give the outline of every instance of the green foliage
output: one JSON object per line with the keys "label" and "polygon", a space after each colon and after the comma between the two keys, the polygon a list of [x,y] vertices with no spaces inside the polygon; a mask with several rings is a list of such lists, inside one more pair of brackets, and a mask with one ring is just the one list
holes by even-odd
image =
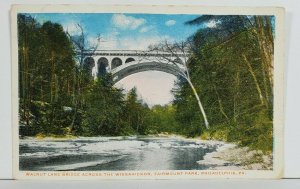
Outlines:
{"label": "green foliage", "polygon": [[64,125],[71,124],[71,111],[64,111],[63,107],[69,107],[73,106],[71,95],[75,93],[75,89],[76,81],[74,76],[76,69],[75,62],[73,58],[74,54],[71,43],[65,34],[61,25],[49,22],[46,22],[42,25],[38,24],[34,19],[26,15],[18,14],[18,35],[19,57],[19,86],[20,108],[20,120],[22,125],[30,127],[32,131],[30,135],[41,132],[57,134],[65,134],[66,130]]}
{"label": "green foliage", "polygon": [[199,94],[208,118],[211,128],[210,130],[203,130],[204,126],[202,122],[196,102],[192,95],[192,91],[184,80],[178,82],[174,92],[175,96],[176,118],[182,127],[182,132],[190,136],[199,135],[205,139],[213,139],[239,143],[242,146],[247,146],[254,149],[260,149],[265,152],[272,151],[273,137],[272,131],[273,131],[272,123],[273,117],[272,69],[271,64],[273,36],[268,30],[271,25],[270,21],[270,17],[260,16],[253,17],[239,16],[209,16],[205,15],[187,23],[192,24],[204,25],[212,21],[216,23],[216,27],[203,27],[192,37],[194,53],[189,63],[189,68],[192,81]]}
{"label": "green foliage", "polygon": [[173,106],[171,105],[167,105],[163,106],[159,105],[154,105],[156,106],[153,106],[149,115],[149,123],[148,127],[149,131],[147,131],[151,134],[166,133],[178,133],[179,135],[179,126],[176,120],[175,119],[175,110]]}

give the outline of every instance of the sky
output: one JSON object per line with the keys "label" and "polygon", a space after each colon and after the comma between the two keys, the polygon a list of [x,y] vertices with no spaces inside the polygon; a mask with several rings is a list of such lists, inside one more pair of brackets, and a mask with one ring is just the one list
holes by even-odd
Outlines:
{"label": "sky", "polygon": [[[87,36],[87,40],[91,45],[95,45],[97,42],[96,38],[100,35],[101,40],[98,49],[103,50],[145,50],[149,45],[157,43],[163,40],[174,41],[182,41],[196,32],[199,26],[192,26],[183,24],[187,21],[197,18],[200,15],[168,14],[131,14],[97,13],[35,13],[30,15],[41,23],[48,21],[59,23],[63,26],[64,30],[69,32],[72,35],[79,34],[80,30],[76,26],[76,24],[80,24],[83,28]],[[158,104],[163,105],[170,103],[173,99],[173,96],[170,90],[173,88],[176,77],[167,73],[155,71],[148,71],[134,74],[127,77],[116,83],[115,87],[122,87],[127,91],[136,86],[139,97],[150,106]]]}

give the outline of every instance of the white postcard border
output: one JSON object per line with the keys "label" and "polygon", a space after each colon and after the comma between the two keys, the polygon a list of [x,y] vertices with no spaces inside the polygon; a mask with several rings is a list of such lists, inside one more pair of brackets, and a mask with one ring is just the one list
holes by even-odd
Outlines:
{"label": "white postcard border", "polygon": [[[284,9],[277,7],[220,7],[198,6],[190,6],[140,5],[73,5],[13,5],[11,11],[11,23],[12,77],[12,105],[13,147],[13,177],[16,179],[61,179],[68,180],[105,179],[208,179],[231,178],[263,178],[270,179],[283,177],[283,142],[284,120],[284,94],[285,89],[284,62]],[[17,13],[46,13],[134,13],[169,14],[203,14],[226,15],[273,15],[276,17],[275,22],[274,61],[274,118],[273,122],[274,132],[273,170],[269,171],[247,170],[238,171],[232,170],[203,170],[195,171],[199,174],[188,174],[192,170],[176,171],[172,171],[168,170],[164,171],[93,171],[86,172],[86,171],[51,172],[33,171],[19,171],[19,160],[18,109],[19,105],[18,98],[18,58]],[[82,173],[80,174],[97,173],[102,174],[102,176],[67,175],[63,176],[62,173]],[[151,176],[130,176],[134,174],[142,175],[147,173]],[[182,172],[182,175],[173,175],[177,172]],[[117,173],[123,174],[123,176],[116,176]],[[31,175],[25,175],[32,173]]]}

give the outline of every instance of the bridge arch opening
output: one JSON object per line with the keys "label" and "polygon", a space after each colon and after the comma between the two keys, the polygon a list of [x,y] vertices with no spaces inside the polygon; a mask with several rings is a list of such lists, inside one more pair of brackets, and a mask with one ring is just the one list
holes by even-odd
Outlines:
{"label": "bridge arch opening", "polygon": [[98,77],[103,76],[109,71],[109,66],[108,59],[104,57],[100,57],[102,58],[98,59],[97,63],[98,67],[98,71],[97,74],[98,72]]}
{"label": "bridge arch opening", "polygon": [[83,66],[83,70],[87,72],[88,74],[92,75],[92,70],[95,65],[95,62],[93,58],[92,57],[88,57],[84,59]]}
{"label": "bridge arch opening", "polygon": [[117,58],[113,58],[112,60],[111,69],[113,69],[117,67],[122,65],[122,60],[121,59],[116,57]]}
{"label": "bridge arch opening", "polygon": [[142,72],[137,72],[129,75],[121,79],[117,79],[117,83],[115,80],[114,86],[118,88],[122,88],[128,91],[134,87],[137,88],[138,93],[140,98],[151,107],[155,105],[165,105],[170,103],[174,99],[174,95],[171,91],[177,78],[173,74],[162,71],[152,70],[146,70]]}
{"label": "bridge arch opening", "polygon": [[135,61],[135,59],[130,57],[131,58],[127,58],[125,62],[125,63],[129,63],[130,62]]}

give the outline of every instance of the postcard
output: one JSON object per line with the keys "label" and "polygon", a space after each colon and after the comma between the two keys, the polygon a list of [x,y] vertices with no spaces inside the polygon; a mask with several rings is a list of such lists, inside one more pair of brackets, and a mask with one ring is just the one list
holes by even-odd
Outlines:
{"label": "postcard", "polygon": [[14,140],[14,178],[19,179],[206,179],[233,178],[270,178],[277,179],[283,177],[284,83],[284,9],[272,7],[228,7],[119,5],[112,6],[94,5],[13,5],[11,12],[13,128]]}

